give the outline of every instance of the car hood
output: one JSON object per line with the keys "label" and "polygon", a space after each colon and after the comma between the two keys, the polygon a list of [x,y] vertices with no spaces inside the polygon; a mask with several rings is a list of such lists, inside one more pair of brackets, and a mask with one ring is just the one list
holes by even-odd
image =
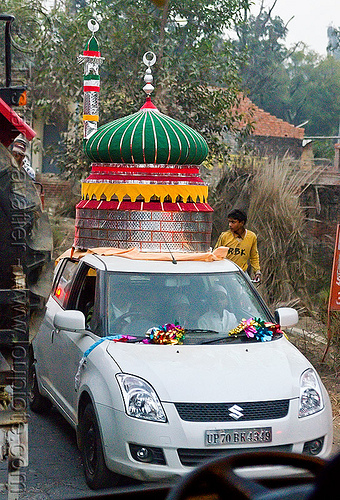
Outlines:
{"label": "car hood", "polygon": [[259,400],[289,399],[299,397],[299,381],[301,373],[311,365],[302,354],[283,337],[272,342],[225,345],[157,345],[108,343],[107,351],[119,366],[122,372],[132,374],[146,380],[152,385],[163,402],[205,402]]}

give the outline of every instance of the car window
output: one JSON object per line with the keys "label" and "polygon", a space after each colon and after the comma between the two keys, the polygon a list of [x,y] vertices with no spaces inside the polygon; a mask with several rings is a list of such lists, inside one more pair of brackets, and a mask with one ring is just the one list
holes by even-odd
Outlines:
{"label": "car window", "polygon": [[69,301],[67,305],[67,309],[76,309],[84,313],[87,328],[97,333],[99,327],[100,321],[98,282],[97,270],[81,262],[81,266],[73,283]]}
{"label": "car window", "polygon": [[238,325],[242,319],[256,317],[270,322],[270,314],[244,276],[240,272],[231,273],[181,274],[113,273],[109,275],[107,312],[108,322],[108,334],[118,333],[143,335],[150,327],[171,323],[177,323],[186,329],[212,330],[213,332],[226,334]]}
{"label": "car window", "polygon": [[81,284],[78,295],[75,300],[75,308],[80,311],[84,313],[88,323],[93,313],[93,309],[95,301],[96,279],[97,275],[96,270],[92,268],[88,268],[86,274],[84,272],[84,277]]}
{"label": "car window", "polygon": [[53,296],[58,303],[63,307],[65,307],[67,303],[69,296],[71,283],[77,268],[78,262],[70,260],[66,260],[64,264],[60,269],[56,278],[56,283],[53,292]]}

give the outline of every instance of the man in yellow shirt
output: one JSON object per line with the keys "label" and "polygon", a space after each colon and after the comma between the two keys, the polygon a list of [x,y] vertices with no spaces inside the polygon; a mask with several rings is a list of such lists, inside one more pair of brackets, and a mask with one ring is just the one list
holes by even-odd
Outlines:
{"label": "man in yellow shirt", "polygon": [[234,262],[246,272],[249,262],[255,275],[255,281],[260,282],[261,280],[261,275],[257,245],[257,237],[253,232],[245,228],[247,216],[242,210],[234,209],[228,214],[229,230],[221,233],[215,246],[215,248],[222,246],[229,247],[227,258]]}

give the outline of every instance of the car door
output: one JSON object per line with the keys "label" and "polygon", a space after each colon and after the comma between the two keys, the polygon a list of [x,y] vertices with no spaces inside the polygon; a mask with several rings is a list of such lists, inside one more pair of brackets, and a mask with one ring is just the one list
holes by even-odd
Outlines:
{"label": "car door", "polygon": [[78,310],[84,313],[87,323],[87,329],[81,332],[54,329],[51,335],[50,344],[50,357],[51,361],[50,372],[50,377],[53,382],[52,388],[53,392],[53,397],[57,405],[63,410],[70,421],[76,422],[77,394],[75,388],[75,378],[83,353],[95,342],[101,338],[90,328],[92,316],[99,316],[97,309],[99,306],[99,293],[97,275],[97,270],[84,263],[79,263],[77,271],[72,282],[66,308],[68,310]]}
{"label": "car door", "polygon": [[53,321],[55,314],[65,309],[69,296],[72,282],[77,269],[78,262],[71,259],[63,259],[58,265],[55,275],[51,294],[47,302],[45,314],[37,336],[33,342],[35,358],[37,362],[36,368],[38,372],[40,382],[49,393],[53,392],[53,366],[55,362],[55,354],[51,346],[53,341],[54,331]]}

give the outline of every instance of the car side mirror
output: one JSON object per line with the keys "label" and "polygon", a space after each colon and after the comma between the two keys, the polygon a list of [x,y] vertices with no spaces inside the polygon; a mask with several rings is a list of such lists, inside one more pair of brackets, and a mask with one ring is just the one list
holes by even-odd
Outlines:
{"label": "car side mirror", "polygon": [[286,307],[282,307],[277,309],[276,309],[274,314],[275,316],[275,321],[279,324],[281,328],[285,328],[293,326],[297,324],[299,319],[298,314],[298,313],[294,308]]}
{"label": "car side mirror", "polygon": [[59,330],[77,331],[81,330],[85,330],[85,318],[84,314],[80,311],[76,310],[66,310],[64,311],[60,311],[55,314],[53,322],[54,327]]}

